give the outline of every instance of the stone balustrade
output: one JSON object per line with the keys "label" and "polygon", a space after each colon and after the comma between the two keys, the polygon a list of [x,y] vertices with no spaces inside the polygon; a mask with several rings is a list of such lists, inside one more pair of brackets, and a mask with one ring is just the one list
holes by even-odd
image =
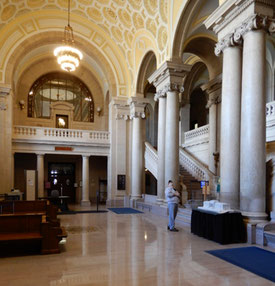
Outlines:
{"label": "stone balustrade", "polygon": [[155,178],[159,177],[156,175],[158,174],[157,169],[158,171],[158,156],[157,152],[151,144],[147,142],[145,142],[145,156],[144,154],[145,162],[145,168],[147,168],[155,177]]}
{"label": "stone balustrade", "polygon": [[180,165],[184,166],[185,169],[194,177],[198,180],[200,181],[203,180],[211,180],[213,179],[213,175],[208,169],[208,168],[201,163],[199,161],[192,157],[192,155],[182,148],[180,148],[179,157]]}
{"label": "stone balustrade", "polygon": [[266,104],[266,142],[270,142],[275,141],[275,101],[274,101]]}
{"label": "stone balustrade", "polygon": [[109,132],[105,131],[76,130],[70,129],[49,128],[45,127],[16,126],[14,126],[13,131],[13,140],[18,140],[23,141],[21,140],[35,141],[43,143],[44,141],[49,142],[65,142],[70,143],[90,144],[110,144],[109,136]]}
{"label": "stone balustrade", "polygon": [[204,142],[209,140],[209,124],[192,130],[187,132],[185,132],[184,137],[184,144],[187,145],[193,143],[194,141],[197,143]]}

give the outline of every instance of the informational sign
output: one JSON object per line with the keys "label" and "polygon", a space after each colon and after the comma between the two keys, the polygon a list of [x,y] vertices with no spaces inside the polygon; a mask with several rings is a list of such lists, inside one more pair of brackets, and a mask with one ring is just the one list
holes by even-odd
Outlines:
{"label": "informational sign", "polygon": [[118,175],[117,180],[117,190],[125,190],[126,188],[126,175]]}

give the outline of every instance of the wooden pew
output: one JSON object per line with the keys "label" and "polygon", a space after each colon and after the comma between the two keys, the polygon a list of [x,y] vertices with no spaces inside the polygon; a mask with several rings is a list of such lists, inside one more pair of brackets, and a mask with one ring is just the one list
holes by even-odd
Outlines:
{"label": "wooden pew", "polygon": [[59,240],[57,236],[57,229],[51,228],[49,223],[45,221],[45,215],[42,213],[18,213],[16,214],[4,214],[0,215],[0,244],[1,254],[5,254],[14,253],[17,251],[21,253],[28,249],[37,250],[42,254],[59,253]]}
{"label": "wooden pew", "polygon": [[[41,240],[40,247],[42,254],[55,253],[59,253],[59,242],[67,236],[65,229],[60,226],[60,221],[57,217],[57,207],[48,203],[45,201],[0,201],[0,243],[5,241],[7,243],[8,240],[13,241],[15,240],[20,241],[28,240],[27,241]],[[32,229],[26,226],[28,221],[31,221],[37,231],[32,231]],[[7,221],[9,221],[11,225],[9,226],[11,229],[4,227],[8,225]],[[22,227],[23,231],[19,228],[18,228],[22,220]],[[39,219],[39,231],[37,226]]]}
{"label": "wooden pew", "polygon": [[19,213],[38,213],[36,212],[42,213],[46,215],[46,221],[50,223],[51,227],[55,227],[59,229],[57,229],[59,240],[63,239],[63,238],[67,237],[67,234],[64,228],[60,226],[60,221],[57,217],[57,213],[58,209],[57,206],[56,206],[52,204],[48,201],[34,200],[36,201],[0,201],[0,214]]}

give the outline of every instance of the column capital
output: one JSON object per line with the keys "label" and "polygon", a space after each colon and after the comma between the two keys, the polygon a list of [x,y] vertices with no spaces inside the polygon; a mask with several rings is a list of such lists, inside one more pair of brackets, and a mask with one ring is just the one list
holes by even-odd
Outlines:
{"label": "column capital", "polygon": [[235,41],[234,38],[234,33],[229,33],[231,34],[227,34],[225,37],[218,41],[215,47],[215,49],[214,51],[216,56],[219,56],[224,50],[225,49],[229,47],[237,46],[242,42],[240,41]]}
{"label": "column capital", "polygon": [[145,117],[145,110],[144,110],[149,101],[145,98],[133,97],[128,100],[128,101],[130,108],[130,119],[136,118],[140,118],[144,119]]}
{"label": "column capital", "polygon": [[7,97],[8,97],[11,91],[11,87],[7,86],[0,86],[0,111],[3,110],[3,111],[7,110],[6,96]]}
{"label": "column capital", "polygon": [[201,89],[207,93],[208,97],[208,101],[206,107],[206,108],[210,108],[213,104],[217,104],[221,102],[221,96],[222,78],[222,74],[211,80],[207,83],[201,86]]}
{"label": "column capital", "polygon": [[46,153],[36,153],[37,157],[43,157],[45,154]]}
{"label": "column capital", "polygon": [[213,30],[218,35],[219,39],[224,38],[227,34],[232,33],[240,26],[255,14],[269,17],[273,17],[275,5],[273,0],[227,0],[220,6],[203,22],[207,29]]}
{"label": "column capital", "polygon": [[166,61],[163,65],[158,68],[148,79],[149,82],[154,84],[153,85],[157,88],[157,92],[164,89],[165,91],[169,86],[178,85],[182,85],[185,78],[187,74],[191,69],[191,66],[189,65],[184,64],[180,62],[176,62]]}
{"label": "column capital", "polygon": [[269,17],[258,14],[253,14],[244,21],[239,27],[235,29],[234,34],[234,41],[236,42],[241,41],[245,34],[253,30],[263,30],[267,32],[275,32],[275,25],[274,20]]}
{"label": "column capital", "polygon": [[127,100],[121,100],[115,99],[111,101],[114,106],[116,111],[115,118],[118,120],[128,120],[130,116],[130,111],[129,104]]}
{"label": "column capital", "polygon": [[81,158],[88,158],[92,155],[85,154],[81,156],[83,157]]}

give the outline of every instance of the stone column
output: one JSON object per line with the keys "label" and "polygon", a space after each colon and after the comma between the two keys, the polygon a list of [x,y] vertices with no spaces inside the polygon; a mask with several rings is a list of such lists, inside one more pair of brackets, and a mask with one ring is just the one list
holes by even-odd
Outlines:
{"label": "stone column", "polygon": [[0,172],[0,183],[1,181],[0,193],[10,192],[12,185],[11,181],[12,181],[11,171],[12,155],[12,109],[13,111],[12,103],[12,99],[11,88],[7,86],[0,85],[0,167],[1,165]]}
{"label": "stone column", "polygon": [[231,33],[217,44],[215,52],[218,56],[223,50],[223,65],[222,88],[221,119],[221,130],[220,163],[221,191],[220,196],[220,200],[230,204],[231,208],[239,208],[239,195],[240,173],[240,131],[241,87],[241,73],[242,69],[241,64],[242,55],[241,57],[242,49],[238,46],[233,46],[233,36]]}
{"label": "stone column", "polygon": [[267,216],[265,212],[266,176],[266,149],[265,145],[266,139],[266,118],[265,111],[266,105],[265,98],[266,46],[265,33],[264,29],[266,25],[265,18],[254,15],[244,23],[240,29],[243,36],[243,67],[242,90],[242,106],[241,129],[241,152],[240,175],[241,179],[240,188],[240,208],[243,214],[251,220],[264,220]]}
{"label": "stone column", "polygon": [[90,206],[89,193],[89,157],[90,156],[84,155],[82,157],[82,194],[81,205],[84,206]]}
{"label": "stone column", "polygon": [[[176,62],[167,61],[149,77],[148,81],[154,85],[159,93],[166,94],[166,110],[165,135],[165,156],[161,154],[158,146],[158,167],[165,166],[165,176],[162,169],[162,173],[158,174],[158,181],[161,180],[158,184],[158,192],[163,198],[165,186],[167,185],[168,180],[173,180],[176,188],[178,188],[179,182],[179,92],[184,92],[182,87],[186,74],[191,70],[191,66]],[[159,121],[159,126],[161,125]]]}
{"label": "stone column", "polygon": [[209,158],[209,162],[208,166],[210,171],[214,174],[217,175],[217,168],[214,155],[218,153],[217,144],[217,106],[221,101],[221,79],[222,81],[221,75],[213,80],[210,81],[206,84],[201,87],[202,89],[206,91],[209,97],[208,103],[207,104],[207,108],[209,108]]}
{"label": "stone column", "polygon": [[143,186],[144,162],[143,158],[144,156],[143,146],[142,127],[142,121],[145,117],[145,111],[144,113],[145,104],[137,98],[132,98],[129,103],[130,103],[130,117],[132,120],[132,165],[131,196],[131,200],[134,200],[140,198],[143,190]]}
{"label": "stone column", "polygon": [[165,198],[164,192],[165,188],[165,143],[166,113],[166,95],[164,92],[160,91],[155,95],[155,100],[159,100],[158,122],[158,143],[157,147],[158,151],[158,165],[157,196],[157,200],[160,204]]}
{"label": "stone column", "polygon": [[37,154],[37,164],[38,182],[38,197],[44,197],[44,154]]}
{"label": "stone column", "polygon": [[179,86],[176,84],[169,84],[165,87],[167,87],[167,93],[166,116],[166,131],[165,154],[165,167],[166,165],[165,174],[165,179],[166,185],[169,180],[172,180],[176,189],[180,188],[179,187]]}

